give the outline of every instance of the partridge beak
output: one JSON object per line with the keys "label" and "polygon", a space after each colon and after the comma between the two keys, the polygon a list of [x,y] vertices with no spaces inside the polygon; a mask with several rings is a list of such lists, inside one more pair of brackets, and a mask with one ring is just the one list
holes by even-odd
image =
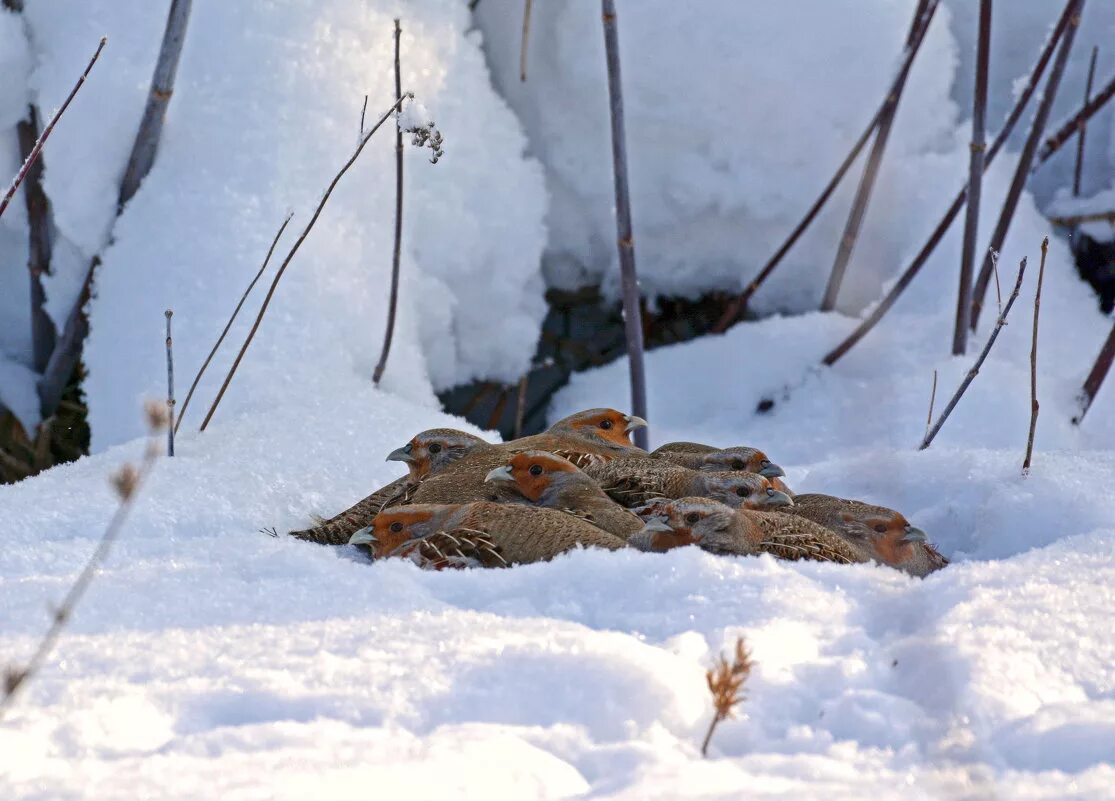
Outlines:
{"label": "partridge beak", "polygon": [[782,477],[786,475],[783,470],[779,465],[769,462],[764,462],[758,474],[768,478]]}
{"label": "partridge beak", "polygon": [[625,434],[637,429],[647,427],[648,425],[647,421],[641,417],[630,415],[623,415],[626,422]]}
{"label": "partridge beak", "polygon": [[642,532],[673,532],[672,527],[667,523],[668,519],[664,516],[652,516],[645,519]]}
{"label": "partridge beak", "polygon": [[505,481],[514,482],[515,480],[512,474],[512,470],[510,465],[504,465],[491,470],[485,477],[484,482],[488,483],[500,481]]}
{"label": "partridge beak", "polygon": [[359,530],[352,535],[349,540],[349,545],[368,545],[373,546],[377,544],[378,540],[374,535],[372,525]]}
{"label": "partridge beak", "polygon": [[793,506],[794,503],[792,499],[787,493],[769,488],[766,492],[766,499],[761,501],[761,506],[770,506],[774,507],[789,506]]}
{"label": "partridge beak", "polygon": [[412,454],[413,448],[412,444],[408,444],[391,452],[386,458],[386,461],[400,461],[410,463],[416,461]]}
{"label": "partridge beak", "polygon": [[900,540],[901,543],[927,542],[928,540],[927,534],[922,530],[913,526],[907,526],[904,535]]}

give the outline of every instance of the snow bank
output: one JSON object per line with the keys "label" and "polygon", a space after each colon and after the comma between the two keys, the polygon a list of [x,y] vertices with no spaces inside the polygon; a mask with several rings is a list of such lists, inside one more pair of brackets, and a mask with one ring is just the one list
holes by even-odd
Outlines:
{"label": "snow bank", "polygon": [[[392,16],[403,16],[403,85],[417,94],[446,135],[446,156],[434,167],[423,152],[407,148],[402,293],[398,329],[384,387],[414,400],[432,404],[432,390],[476,377],[512,380],[529,364],[544,310],[539,270],[545,197],[540,167],[522,157],[524,139],[517,123],[492,90],[476,39],[465,34],[470,16],[460,3],[292,2],[203,3],[194,7],[158,161],[113,231],[114,242],[105,249],[115,207],[116,188],[146,96],[167,3],[102,1],[28,6],[38,62],[32,81],[39,103],[47,103],[73,84],[77,58],[107,32],[110,41],[95,72],[52,139],[46,182],[60,234],[71,246],[71,266],[59,265],[48,287],[51,314],[59,321],[73,299],[74,278],[103,249],[86,356],[93,447],[98,450],[136,435],[135,400],[163,392],[163,310],[174,308],[179,375],[191,377],[259,264],[288,207],[297,212],[274,260],[280,261],[356,141],[363,95],[368,94],[369,125],[393,99]],[[369,380],[383,336],[394,219],[394,142],[389,122],[344,179],[283,279],[265,322],[220,413],[269,410],[293,394],[334,398]],[[214,364],[198,397],[211,398],[234,353],[227,350]],[[262,293],[250,302],[228,341],[241,342]],[[493,208],[492,197],[512,200]]]}
{"label": "snow bank", "polygon": [[[839,3],[766,3],[762,7],[730,0],[702,4],[700,11],[671,0],[618,2],[636,249],[641,284],[647,293],[693,295],[709,289],[738,289],[759,269],[809,207],[871,117],[893,78],[915,5],[914,0],[849,0]],[[546,261],[548,281],[564,286],[602,279],[610,292],[617,288],[609,123],[599,2],[537,3],[532,16],[527,82],[519,82],[521,3],[516,0],[485,0],[476,10],[494,78],[527,127],[532,151],[545,165],[552,198]],[[948,27],[949,9],[941,7],[915,62],[854,262],[869,268],[851,275],[840,302],[856,309],[875,296],[878,286],[870,266],[894,263],[916,240],[910,229],[945,205],[951,187],[937,179],[942,161],[967,164],[967,146],[956,137],[957,108],[948,97],[957,57]],[[832,243],[840,238],[856,181],[850,179],[755,302],[760,309],[815,308],[832,258]]]}

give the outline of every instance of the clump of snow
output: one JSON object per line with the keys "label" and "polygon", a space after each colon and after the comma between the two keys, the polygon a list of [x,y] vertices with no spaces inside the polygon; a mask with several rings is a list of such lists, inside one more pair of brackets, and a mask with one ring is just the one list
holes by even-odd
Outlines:
{"label": "clump of snow", "polygon": [[[701,4],[700,10],[673,0],[642,0],[617,3],[637,261],[643,291],[692,296],[709,289],[737,290],[755,274],[813,202],[881,102],[897,68],[915,5],[914,1],[860,0],[845,4],[763,4],[721,2]],[[526,125],[533,153],[544,162],[552,198],[546,264],[548,281],[563,287],[602,280],[610,292],[618,290],[608,107],[602,31],[598,3],[538,3],[532,12],[527,82],[519,80],[521,3],[485,0],[476,9],[495,81]],[[967,145],[954,135],[958,109],[948,97],[957,56],[948,28],[949,9],[940,7],[911,73],[855,259],[868,265],[893,263],[916,243],[911,228],[944,206],[953,187],[938,179],[943,154],[966,166]],[[761,310],[814,307],[844,225],[857,172],[847,180],[809,232],[754,301]],[[876,294],[875,276],[861,272],[850,277],[840,303],[857,309]]]}
{"label": "clump of snow", "polygon": [[[365,93],[370,127],[394,98],[392,5],[352,0],[334,2],[204,4],[194,8],[156,165],[112,231],[117,186],[142,108],[165,18],[165,6],[134,0],[27,7],[41,62],[32,82],[41,103],[75,80],[75,55],[107,32],[110,45],[51,141],[46,178],[65,257],[47,287],[56,322],[67,312],[89,258],[102,251],[85,360],[94,450],[131,438],[140,431],[130,412],[138,397],[161,394],[164,378],[162,333],[163,310],[174,308],[179,374],[192,376],[263,257],[287,207],[298,211],[273,261],[276,267],[307,222],[325,187],[350,154]],[[451,143],[436,167],[425,152],[407,147],[401,311],[384,387],[421,403],[433,403],[432,390],[475,378],[515,380],[529,364],[545,308],[539,269],[545,200],[541,168],[522,156],[525,143],[519,125],[491,88],[479,45],[465,33],[470,17],[460,3],[444,0],[405,7],[402,43],[403,85],[424,103]],[[287,273],[220,413],[273,408],[294,393],[329,399],[369,380],[384,333],[394,220],[394,137],[390,118],[341,183]],[[197,397],[211,399],[234,353],[228,349],[215,361]],[[258,289],[228,340],[241,342],[262,295]],[[492,197],[514,199],[494,208]]]}
{"label": "clump of snow", "polygon": [[[0,131],[12,127],[26,116],[29,97],[27,77],[31,69],[31,63],[26,34],[19,16],[15,13],[0,6],[0,75],[4,75],[4,81],[0,82]],[[9,177],[5,175],[0,178],[0,184],[6,192]]]}

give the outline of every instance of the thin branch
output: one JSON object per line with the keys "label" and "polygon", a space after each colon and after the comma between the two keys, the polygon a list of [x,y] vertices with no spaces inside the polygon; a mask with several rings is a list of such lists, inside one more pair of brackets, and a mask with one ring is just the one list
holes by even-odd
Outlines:
{"label": "thin branch", "polygon": [[[999,218],[990,241],[990,247],[996,251],[1001,250],[1032,166],[1035,153],[1042,136],[1065,69],[1075,36],[1079,26],[1084,0],[1076,0],[1072,16],[1063,36],[1047,82],[1017,164],[1014,176],[1003,204]],[[977,327],[992,269],[989,255],[985,260],[973,290],[970,328],[974,331]]]}
{"label": "thin branch", "polygon": [[1079,405],[1079,411],[1072,421],[1074,425],[1079,425],[1082,421],[1099,391],[1115,359],[1115,327],[1114,325],[1085,381],[1078,399]]}
{"label": "thin branch", "polygon": [[1028,472],[1031,465],[1036,428],[1040,408],[1037,393],[1037,360],[1040,306],[1045,264],[1049,243],[1048,236],[1043,241],[1041,247],[1041,256],[1038,279],[1034,302],[1031,357],[1030,355],[1031,379],[1031,414],[1026,451],[1022,469],[1024,474]]}
{"label": "thin branch", "polygon": [[[636,272],[630,200],[627,173],[626,142],[617,22],[614,0],[602,0],[602,11],[609,91],[616,214],[617,241],[623,300],[623,314],[629,366],[633,414],[646,419],[646,396],[643,337],[638,280]],[[648,433],[646,427],[635,430],[635,444],[645,449],[648,443]]]}
{"label": "thin branch", "polygon": [[319,201],[314,213],[275,274],[268,292],[252,326],[199,430],[204,431],[216,410],[257,331],[282,276],[323,210],[337,184],[359,156],[369,140],[383,124],[402,104],[404,100],[413,96],[409,92],[394,102],[360,142],[354,152],[334,177]]}
{"label": "thin branch", "polygon": [[174,457],[174,440],[175,430],[174,421],[175,417],[174,412],[175,400],[174,396],[172,324],[173,310],[168,308],[165,312],[166,322],[166,336],[167,390],[167,398],[166,402],[168,423],[167,428],[167,456]]}
{"label": "thin branch", "polygon": [[121,184],[118,202],[118,210],[123,208],[136,192],[153,165],[161,136],[167,108],[174,90],[175,77],[184,41],[192,0],[171,0],[165,29],[143,116],[139,125]]}
{"label": "thin branch", "polygon": [[1115,76],[1087,103],[1061,125],[1053,135],[1046,139],[1036,157],[1035,169],[1053,155],[1079,131],[1082,124],[1090,120],[1115,94]]}
{"label": "thin branch", "polygon": [[[876,326],[918,274],[942,239],[966,201],[967,186],[961,188],[948,209],[921,249],[890,290],[849,336],[823,358],[822,363],[827,366],[831,366],[848,352]],[[1066,0],[1061,16],[1047,40],[1025,84],[1003,126],[988,150],[984,163],[985,174],[1017,125],[1071,19],[1075,0]]]}
{"label": "thin branch", "polygon": [[[1083,162],[1085,153],[1086,130],[1087,120],[1081,120],[1079,126],[1079,132],[1074,170],[1073,187],[1073,196],[1077,198],[1080,194]],[[1090,102],[1098,51],[1098,45],[1093,47],[1086,81],[1084,97],[1085,108]]]}
{"label": "thin branch", "polygon": [[992,0],[980,0],[979,27],[970,150],[969,177],[966,214],[952,351],[953,355],[962,355],[966,352],[969,328],[973,276],[980,206],[984,156],[986,148],[985,133],[985,114],[987,101],[988,75],[992,12]]}
{"label": "thin branch", "polygon": [[933,376],[933,380],[927,418],[925,433],[923,439],[928,436],[932,422],[936,394],[938,381],[938,371],[934,368]]}
{"label": "thin branch", "polygon": [[358,139],[364,137],[365,118],[368,100],[368,95],[365,94],[361,111],[359,133]]}
{"label": "thin branch", "polygon": [[1051,223],[1061,226],[1074,227],[1083,223],[1092,222],[1107,222],[1115,224],[1115,210],[1104,212],[1058,217],[1049,217]]}
{"label": "thin branch", "polygon": [[531,14],[533,4],[532,0],[524,0],[524,7],[521,39],[520,56],[520,76],[521,82],[525,82],[527,78],[527,62],[529,35]]}
{"label": "thin branch", "polygon": [[190,401],[204,373],[223,342],[250,293],[265,271],[277,244],[293,215],[292,210],[284,220],[273,239],[261,266],[247,287],[225,326],[211,350],[195,376],[174,426],[174,432],[177,433]]}
{"label": "thin branch", "polygon": [[1024,257],[1020,263],[1016,284],[1001,314],[982,351],[948,403],[940,416],[919,447],[919,451],[928,448],[952,412],[967,389],[979,372],[1006,321],[1007,316],[1019,294],[1022,284],[1027,261]]}
{"label": "thin branch", "polygon": [[[864,171],[845,226],[820,307],[822,311],[830,311],[835,308],[840,289],[866,213],[901,97],[909,72],[907,67],[900,75],[887,99],[889,106],[880,118],[872,148],[868,156]],[[907,42],[907,48],[916,52],[925,38],[930,23],[938,5],[938,0],[920,0]]]}
{"label": "thin branch", "polygon": [[120,501],[98,544],[61,603],[53,613],[51,623],[32,656],[23,667],[6,667],[0,699],[0,719],[10,707],[17,695],[38,673],[53,650],[64,629],[118,536],[135,502],[138,492],[151,472],[158,455],[159,450],[155,436],[167,423],[165,409],[161,404],[153,402],[146,406],[150,436],[139,468],[127,463],[113,476],[112,481]]}
{"label": "thin branch", "polygon": [[[392,269],[386,330],[380,356],[373,372],[373,384],[378,386],[385,369],[393,337],[397,308],[400,273],[402,226],[404,177],[403,136],[401,121],[397,113],[396,118],[396,144],[395,148],[396,162],[396,203]],[[400,101],[402,96],[400,50],[401,30],[400,21],[397,17],[394,21],[394,69],[396,100]]]}
{"label": "thin branch", "polygon": [[62,105],[54,114],[24,161],[0,203],[0,218],[2,216],[18,188],[37,159],[55,126],[68,107],[79,90],[84,84],[91,70],[107,42],[107,37],[102,37],[95,51],[82,74],[77,81]]}

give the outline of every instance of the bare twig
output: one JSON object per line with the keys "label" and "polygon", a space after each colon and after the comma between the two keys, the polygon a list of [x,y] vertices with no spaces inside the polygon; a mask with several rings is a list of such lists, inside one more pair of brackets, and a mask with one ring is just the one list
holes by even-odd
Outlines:
{"label": "bare twig", "polygon": [[972,123],[966,216],[952,351],[953,355],[963,355],[966,351],[968,338],[974,265],[980,206],[984,156],[986,148],[985,133],[985,115],[987,99],[988,73],[991,27],[992,0],[980,0],[979,27]]}
{"label": "bare twig", "polygon": [[368,100],[368,95],[365,94],[361,111],[359,133],[358,139],[364,137],[365,118]]}
{"label": "bare twig", "polygon": [[175,403],[174,392],[173,369],[172,309],[167,309],[165,313],[166,321],[166,343],[167,381],[167,398],[166,402],[167,410],[167,456],[174,457],[174,438],[175,432],[174,421],[175,417],[174,410]]}
{"label": "bare twig", "polygon": [[986,359],[1002,328],[1006,323],[1006,319],[1009,312],[1019,294],[1022,284],[1027,261],[1024,257],[1020,263],[1016,284],[983,349],[973,365],[946,406],[941,415],[921,443],[919,450],[928,448],[956,406],[966,390],[978,374],[981,367]]}
{"label": "bare twig", "polygon": [[529,36],[531,12],[533,3],[532,0],[524,0],[524,5],[520,55],[520,76],[521,82],[525,82],[527,77],[527,60]]}
{"label": "bare twig", "polygon": [[[1086,129],[1087,121],[1082,119],[1079,124],[1079,132],[1074,170],[1073,187],[1073,197],[1079,197],[1080,189],[1082,173],[1082,168],[1085,152]],[[1093,47],[1086,81],[1084,97],[1085,108],[1090,102],[1098,51],[1098,45]]]}
{"label": "bare twig", "polygon": [[997,267],[999,259],[999,252],[992,250],[992,262],[993,274],[995,282],[997,301],[997,307],[1000,314],[1002,313],[1002,301],[1001,286],[999,274]]}
{"label": "bare twig", "polygon": [[938,371],[934,368],[933,376],[933,380],[929,405],[925,433],[923,437],[928,436],[932,423],[938,379]]}
{"label": "bare twig", "polygon": [[[1085,0],[1076,0],[1072,15],[1063,36],[1041,99],[1019,158],[1015,173],[1002,207],[1000,215],[990,241],[990,247],[996,251],[1001,249],[1031,169],[1035,153],[1044,131],[1052,105],[1055,99],[1080,21]],[[973,290],[970,329],[976,329],[992,270],[991,260],[989,256],[985,259]]]}
{"label": "bare twig", "polygon": [[411,97],[411,93],[407,93],[395,101],[361,140],[353,153],[334,177],[319,201],[314,213],[275,274],[267,294],[252,326],[201,426],[200,430],[204,431],[216,410],[257,331],[282,276],[323,210],[337,184],[359,156],[369,140],[382,125],[402,105],[403,101]]}
{"label": "bare twig", "polygon": [[1115,224],[1115,209],[1113,211],[1049,218],[1051,223],[1061,226],[1074,227],[1083,223],[1092,222],[1107,222]]}
{"label": "bare twig", "polygon": [[1115,94],[1115,77],[1113,77],[1093,98],[1061,125],[1053,135],[1046,139],[1036,157],[1034,169],[1047,160],[1053,155],[1079,131],[1082,124],[1090,120]]}
{"label": "bare twig", "polygon": [[[612,148],[616,210],[617,242],[623,299],[623,314],[629,366],[632,401],[632,414],[646,419],[646,395],[643,336],[638,282],[635,263],[630,199],[627,174],[626,142],[617,22],[614,0],[602,0],[602,13],[606,53],[611,119]],[[636,446],[646,449],[648,442],[648,433],[645,427],[635,431]]]}
{"label": "bare twig", "polygon": [[107,42],[107,37],[102,37],[95,51],[84,70],[60,108],[54,114],[28,154],[0,203],[0,216],[2,216],[15,193],[38,157],[58,121],[64,113],[79,90],[84,84],[91,70]]}
{"label": "bare twig", "polygon": [[246,289],[225,326],[211,350],[195,376],[177,419],[174,423],[174,432],[177,433],[190,401],[204,373],[224,340],[250,293],[266,269],[277,244],[294,213],[290,212],[284,220],[273,239],[261,266]]}
{"label": "bare twig", "polygon": [[72,618],[74,612],[123,527],[128,515],[134,506],[138,491],[150,473],[159,453],[156,436],[167,423],[165,408],[162,404],[152,401],[147,404],[146,411],[150,436],[139,468],[126,463],[111,479],[120,501],[98,544],[61,603],[53,612],[51,624],[31,657],[24,666],[10,666],[5,669],[0,696],[0,719],[15,700],[17,693],[37,675],[54,648],[64,628]]}
{"label": "bare twig", "polygon": [[117,209],[122,209],[135,193],[153,165],[159,143],[167,109],[174,90],[175,78],[191,8],[192,0],[172,0],[168,13],[167,21],[144,112],[133,145],[121,183]]}
{"label": "bare twig", "polygon": [[[887,99],[889,106],[880,118],[875,136],[875,140],[867,160],[836,255],[820,308],[824,311],[830,311],[835,308],[841,285],[865,216],[872,191],[876,181],[897,109],[909,72],[908,68],[900,73]],[[924,40],[939,0],[919,0],[919,2],[907,41],[907,48],[916,52]]]}
{"label": "bare twig", "polygon": [[1074,425],[1079,425],[1083,420],[1102,385],[1115,359],[1115,327],[1114,325],[1085,381],[1078,399],[1079,405],[1079,410],[1072,420]]}
{"label": "bare twig", "polygon": [[529,367],[528,371],[523,374],[519,381],[516,403],[516,411],[513,432],[513,436],[515,439],[522,437],[525,417],[526,405],[526,399],[528,387],[529,375]]}
{"label": "bare twig", "polygon": [[[30,275],[30,314],[33,366],[40,373],[46,368],[56,340],[54,324],[45,310],[46,295],[42,280],[43,276],[49,274],[53,247],[53,230],[51,205],[43,187],[43,158],[41,155],[28,170],[23,186],[28,222],[28,267]],[[30,105],[26,119],[16,125],[22,160],[28,159],[39,138],[39,119],[37,107]]]}
{"label": "bare twig", "polygon": [[1048,237],[1043,240],[1041,247],[1041,257],[1037,285],[1034,302],[1032,344],[1030,361],[1031,373],[1031,414],[1026,451],[1023,466],[1023,473],[1027,474],[1031,465],[1036,428],[1039,411],[1039,403],[1037,395],[1037,362],[1040,304],[1045,265],[1049,242]]}
{"label": "bare twig", "polygon": [[733,716],[735,707],[746,698],[744,687],[753,665],[743,637],[737,639],[733,661],[729,663],[726,657],[721,654],[713,666],[706,673],[706,681],[713,700],[714,714],[701,746],[701,753],[705,758],[713,733],[720,722]]}
{"label": "bare twig", "polygon": [[[829,367],[840,359],[871,331],[886,314],[923,267],[949,228],[966,201],[967,186],[961,188],[948,209],[921,249],[884,297],[849,336],[823,358],[822,363]],[[984,163],[984,173],[989,169],[999,151],[1005,144],[1019,121],[1072,17],[1075,0],[1067,0],[1061,15],[1048,38],[1027,80],[1003,126],[988,150]]]}
{"label": "bare twig", "polygon": [[[384,372],[392,341],[395,323],[399,288],[403,205],[403,135],[400,117],[396,113],[396,198],[394,240],[391,281],[385,334],[380,356],[373,373],[373,383],[378,386]],[[396,99],[398,103],[402,98],[401,82],[400,46],[401,32],[400,21],[397,17],[394,21],[394,68]]]}

